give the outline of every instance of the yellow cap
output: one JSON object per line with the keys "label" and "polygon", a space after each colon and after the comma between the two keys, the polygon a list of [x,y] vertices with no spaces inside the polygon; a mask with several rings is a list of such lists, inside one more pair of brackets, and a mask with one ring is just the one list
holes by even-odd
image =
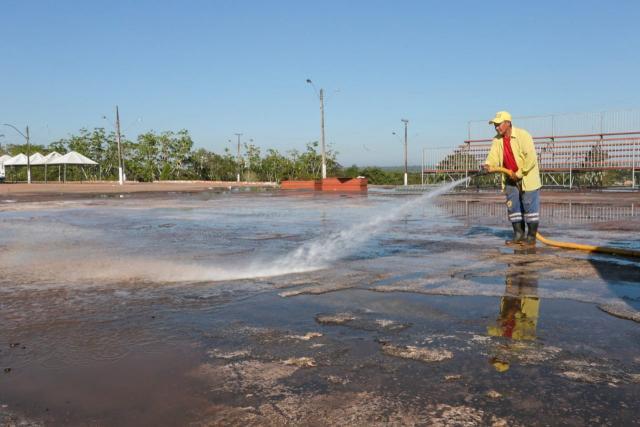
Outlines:
{"label": "yellow cap", "polygon": [[506,111],[499,111],[492,120],[489,121],[489,124],[499,124],[505,121],[512,121],[512,118],[510,113]]}

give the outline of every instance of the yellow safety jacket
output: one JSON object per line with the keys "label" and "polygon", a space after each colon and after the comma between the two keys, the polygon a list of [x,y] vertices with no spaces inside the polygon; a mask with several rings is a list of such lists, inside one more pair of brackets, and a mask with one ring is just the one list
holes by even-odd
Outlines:
{"label": "yellow safety jacket", "polygon": [[[518,168],[516,175],[519,179],[522,179],[522,191],[533,191],[542,187],[537,157],[532,137],[526,130],[514,127],[512,127],[510,145],[516,161]],[[488,155],[484,164],[494,167],[503,167],[503,138],[497,136],[492,140],[492,144]],[[502,187],[504,190],[506,178],[504,174],[502,176]]]}

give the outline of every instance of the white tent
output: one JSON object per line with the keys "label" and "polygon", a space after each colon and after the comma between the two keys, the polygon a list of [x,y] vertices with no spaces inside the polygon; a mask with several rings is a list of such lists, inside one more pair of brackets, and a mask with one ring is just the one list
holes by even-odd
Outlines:
{"label": "white tent", "polygon": [[6,166],[26,166],[27,164],[27,157],[25,154],[21,153],[17,155],[13,157],[12,157],[4,162],[5,167]]}
{"label": "white tent", "polygon": [[[22,153],[20,153],[16,155],[5,161],[3,165],[4,167],[9,166],[15,167],[16,166],[27,166],[28,164],[28,159],[26,155]],[[29,176],[30,172],[28,172]]]}
{"label": "white tent", "polygon": [[[45,183],[47,183],[47,179],[48,175],[47,171],[47,167],[50,162],[58,158],[62,157],[62,155],[55,151],[48,153],[45,157],[44,155],[45,176]],[[59,171],[58,181],[62,180],[61,179],[61,169],[59,164],[58,166],[58,173]]]}
{"label": "white tent", "polygon": [[86,157],[81,154],[74,151],[68,153],[48,162],[48,164],[61,164],[84,165],[97,165],[98,163]]}
{"label": "white tent", "polygon": [[[65,180],[66,182],[66,165],[78,165],[82,167],[82,171],[84,175],[84,166],[91,165],[98,165],[98,163],[75,151],[71,151],[63,156],[56,152],[52,152],[44,156],[39,153],[35,153],[29,157],[29,166],[40,166],[44,165],[45,169],[45,184],[47,181],[47,165],[64,165],[64,170]],[[17,155],[9,158],[0,163],[0,173],[4,170],[4,166],[27,166],[27,157],[25,154],[21,153]],[[59,169],[59,181],[60,179],[60,167]]]}
{"label": "white tent", "polygon": [[[46,163],[48,165],[64,165],[64,180],[66,183],[66,173],[67,165],[79,165],[83,167],[87,165],[98,165],[98,163],[75,151],[71,151],[71,152],[51,160]],[[84,168],[81,169],[84,175]]]}
{"label": "white tent", "polygon": [[54,151],[44,156],[45,164],[45,165],[54,160],[60,157],[62,157],[62,155],[55,151]]}
{"label": "white tent", "polygon": [[43,165],[45,164],[45,160],[44,156],[41,153],[37,152],[33,154],[29,157],[30,166],[31,165]]}

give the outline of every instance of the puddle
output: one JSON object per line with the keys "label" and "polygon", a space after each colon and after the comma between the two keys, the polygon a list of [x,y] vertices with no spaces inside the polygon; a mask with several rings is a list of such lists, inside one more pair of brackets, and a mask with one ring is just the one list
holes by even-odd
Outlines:
{"label": "puddle", "polygon": [[[639,262],[540,247],[525,253],[504,247],[505,223],[468,223],[474,219],[432,215],[437,209],[421,203],[379,223],[370,218],[397,205],[398,198],[385,194],[345,197],[265,193],[153,196],[23,204],[14,202],[1,218],[0,253],[0,424],[53,425],[250,425],[281,424],[386,425],[390,424],[495,425],[555,424],[559,418],[570,424],[633,425],[639,423],[640,355],[640,267]],[[369,232],[373,223],[381,226],[368,236],[357,235],[357,245],[333,258],[329,266],[317,265],[308,257],[327,236],[338,236],[344,229]],[[637,244],[629,230],[623,238],[606,226],[574,228],[548,225],[547,233],[603,242],[614,238],[630,248]],[[305,244],[308,264],[271,268],[268,260],[285,259]],[[362,221],[370,226],[354,229]]]}

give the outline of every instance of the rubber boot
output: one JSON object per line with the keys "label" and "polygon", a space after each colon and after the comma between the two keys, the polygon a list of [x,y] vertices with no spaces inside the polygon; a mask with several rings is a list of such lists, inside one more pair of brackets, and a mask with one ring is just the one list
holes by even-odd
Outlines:
{"label": "rubber boot", "polygon": [[538,227],[538,223],[534,223],[528,223],[527,225],[528,229],[528,233],[526,238],[525,239],[525,244],[528,246],[535,246],[536,242],[536,236]]}
{"label": "rubber boot", "polygon": [[522,244],[525,238],[524,223],[522,222],[512,222],[513,232],[513,238],[510,240],[508,240],[504,243],[509,246]]}

